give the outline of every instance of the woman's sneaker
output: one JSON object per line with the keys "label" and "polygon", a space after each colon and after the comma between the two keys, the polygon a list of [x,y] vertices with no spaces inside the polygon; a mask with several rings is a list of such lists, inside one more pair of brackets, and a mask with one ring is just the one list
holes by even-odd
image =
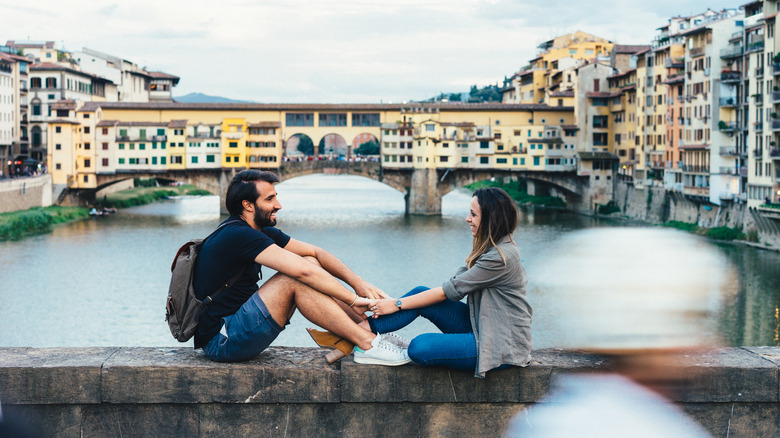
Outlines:
{"label": "woman's sneaker", "polygon": [[382,338],[400,348],[404,349],[408,349],[411,341],[408,339],[391,332],[392,333],[384,333]]}
{"label": "woman's sneaker", "polygon": [[368,350],[363,350],[357,347],[355,348],[354,357],[354,362],[364,364],[372,364],[390,366],[399,366],[410,362],[411,360],[405,350],[402,349],[384,339],[384,335],[378,334],[372,342],[372,348]]}

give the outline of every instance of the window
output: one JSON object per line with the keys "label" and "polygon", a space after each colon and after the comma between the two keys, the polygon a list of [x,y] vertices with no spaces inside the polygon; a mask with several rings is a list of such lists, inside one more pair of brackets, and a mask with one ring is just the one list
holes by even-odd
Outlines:
{"label": "window", "polygon": [[480,157],[480,164],[489,164],[489,157],[483,156],[484,157]]}
{"label": "window", "polygon": [[61,144],[56,144],[55,147],[56,150],[61,150]]}
{"label": "window", "polygon": [[84,145],[84,149],[86,150],[90,150],[91,148],[91,144],[89,142],[85,142]]}
{"label": "window", "polygon": [[353,113],[352,118],[352,126],[380,126],[380,117],[379,113]]}
{"label": "window", "polygon": [[328,114],[322,114],[322,112],[319,116],[319,126],[347,126],[347,117],[346,113]]}
{"label": "window", "polygon": [[197,164],[198,162],[198,156],[192,156],[191,159],[191,163],[193,164]]}
{"label": "window", "polygon": [[489,148],[489,142],[487,141],[480,141],[480,147],[481,149],[485,149]]}
{"label": "window", "polygon": [[165,129],[163,128],[158,128],[157,131],[157,135],[160,136],[164,136],[165,134]]}
{"label": "window", "polygon": [[107,167],[109,164],[109,159],[107,158],[103,158],[102,161],[102,165],[103,167]]}
{"label": "window", "polygon": [[85,159],[84,162],[84,166],[87,168],[91,167],[91,160],[89,159]]}
{"label": "window", "polygon": [[56,163],[55,166],[55,167],[57,170],[61,170],[61,165],[60,163]]}
{"label": "window", "polygon": [[85,134],[89,134],[90,132],[90,127],[86,126],[85,128],[84,126],[84,132]]}
{"label": "window", "polygon": [[124,150],[125,148],[125,144],[123,143],[119,143],[118,145],[118,149],[120,150]]}
{"label": "window", "polygon": [[425,124],[425,131],[428,132],[434,132],[435,130],[435,125],[433,124]]}
{"label": "window", "polygon": [[506,164],[507,162],[507,158],[496,158],[496,163],[499,164]]}
{"label": "window", "polygon": [[125,159],[123,158],[118,158],[118,164],[120,164],[120,165],[125,163]]}
{"label": "window", "polygon": [[56,126],[55,129],[55,133],[61,133],[61,126]]}
{"label": "window", "polygon": [[160,157],[160,163],[161,165],[165,165],[166,163],[167,157],[163,156],[164,157]]}
{"label": "window", "polygon": [[467,156],[463,156],[462,158],[461,156],[461,162],[464,163],[468,163],[468,158]]}
{"label": "window", "polygon": [[156,165],[157,163],[157,157],[155,156],[153,157],[152,158],[152,165]]}
{"label": "window", "polygon": [[214,163],[215,161],[215,156],[213,155],[207,155],[206,158],[206,162],[209,163]]}
{"label": "window", "polygon": [[232,148],[237,148],[238,146],[238,142],[231,141],[230,143],[229,141],[229,147]]}
{"label": "window", "polygon": [[286,113],[286,126],[314,126],[313,121],[313,113]]}

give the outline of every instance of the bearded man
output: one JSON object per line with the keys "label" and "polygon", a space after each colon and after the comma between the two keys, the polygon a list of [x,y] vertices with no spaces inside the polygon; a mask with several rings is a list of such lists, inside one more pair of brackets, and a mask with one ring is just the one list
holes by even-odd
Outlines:
{"label": "bearded man", "polygon": [[[342,308],[348,306],[360,314],[365,312],[370,299],[388,298],[386,293],[361,278],[336,257],[321,248],[292,238],[275,227],[277,213],[281,208],[274,185],[280,181],[276,174],[255,170],[244,170],[235,175],[227,189],[226,204],[230,216],[204,243],[195,269],[194,288],[198,299],[205,299],[241,273],[240,277],[212,299],[200,318],[193,343],[196,349],[202,348],[206,357],[214,361],[229,362],[248,360],[265,350],[289,322],[296,308],[310,321],[351,342],[361,349],[360,354],[372,363],[388,365],[400,365],[410,361],[404,350],[357,324]],[[278,272],[258,288],[262,265]],[[337,280],[342,280],[354,289],[354,293]]]}

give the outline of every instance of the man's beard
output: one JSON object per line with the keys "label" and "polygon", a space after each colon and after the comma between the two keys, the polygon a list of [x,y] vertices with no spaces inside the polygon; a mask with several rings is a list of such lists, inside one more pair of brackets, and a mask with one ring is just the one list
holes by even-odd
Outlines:
{"label": "man's beard", "polygon": [[276,210],[269,211],[265,211],[261,209],[258,205],[255,205],[254,221],[256,227],[261,228],[269,226],[276,226],[276,220],[271,218],[271,216]]}

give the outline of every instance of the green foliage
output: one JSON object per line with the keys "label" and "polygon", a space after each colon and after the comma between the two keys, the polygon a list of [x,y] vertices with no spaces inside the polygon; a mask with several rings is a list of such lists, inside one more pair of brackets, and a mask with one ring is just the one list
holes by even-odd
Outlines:
{"label": "green foliage", "polygon": [[520,204],[528,204],[540,206],[555,207],[566,207],[565,201],[560,198],[551,196],[538,197],[529,195],[523,186],[521,189],[521,184],[516,181],[512,181],[505,183],[500,180],[491,181],[489,180],[484,180],[465,186],[474,191],[480,188],[487,187],[498,187],[504,189],[509,195],[513,199]]}
{"label": "green foliage", "polygon": [[314,155],[314,147],[313,142],[310,137],[304,134],[298,135],[299,141],[297,148],[297,150],[305,155],[309,156]]}
{"label": "green foliage", "polygon": [[183,185],[185,186],[159,187],[139,187],[132,189],[120,191],[104,197],[103,201],[96,203],[98,207],[126,208],[130,207],[143,205],[155,202],[171,196],[189,195],[196,196],[210,195],[212,193],[196,187],[192,185]]}
{"label": "green foliage", "polygon": [[186,191],[186,195],[191,196],[204,196],[211,195],[211,193],[206,190],[198,188],[197,188]]}
{"label": "green foliage", "polygon": [[476,85],[473,85],[470,90],[469,94],[468,103],[495,102],[501,102],[501,94],[497,85],[489,85],[479,89]]}
{"label": "green foliage", "polygon": [[[670,221],[663,224],[663,226],[673,228],[692,233],[704,236],[711,239],[728,241],[745,239],[750,240],[750,233],[746,236],[741,230],[723,226],[714,228],[700,227],[696,224],[677,221]],[[757,242],[757,233],[754,237]]]}
{"label": "green foliage", "polygon": [[134,178],[134,187],[157,187],[158,183],[156,178],[147,178],[149,179]]}
{"label": "green foliage", "polygon": [[69,207],[52,206],[44,208],[38,207],[25,210],[0,214],[0,241],[17,240],[34,235],[47,233],[51,231],[53,225],[88,217],[88,210],[78,207]]}
{"label": "green foliage", "polygon": [[748,232],[745,239],[750,242],[757,243],[759,242],[758,234],[758,230],[754,228],[751,228]]}
{"label": "green foliage", "polygon": [[354,151],[355,154],[362,155],[380,155],[380,146],[376,140],[371,140],[361,144]]}
{"label": "green foliage", "polygon": [[614,213],[620,212],[620,209],[614,201],[609,201],[607,204],[598,206],[598,214],[603,215],[608,215]]}

